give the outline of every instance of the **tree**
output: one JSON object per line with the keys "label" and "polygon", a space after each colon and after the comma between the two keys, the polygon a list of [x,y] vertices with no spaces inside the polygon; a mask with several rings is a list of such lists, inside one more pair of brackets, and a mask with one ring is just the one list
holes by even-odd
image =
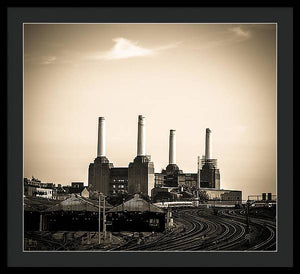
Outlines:
{"label": "tree", "polygon": [[207,192],[203,190],[199,190],[199,201],[204,202],[208,201],[209,199],[209,197],[207,193],[205,193]]}

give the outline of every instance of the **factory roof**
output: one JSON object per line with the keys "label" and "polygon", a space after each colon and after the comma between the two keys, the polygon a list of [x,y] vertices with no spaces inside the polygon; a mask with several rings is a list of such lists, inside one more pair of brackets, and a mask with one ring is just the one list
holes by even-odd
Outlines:
{"label": "factory roof", "polygon": [[[93,200],[87,199],[83,197],[75,195],[72,195],[71,197],[51,207],[46,209],[45,212],[62,211],[85,211],[98,212],[99,210],[98,202],[97,200]],[[112,208],[112,206],[106,202],[105,207],[108,209]],[[103,205],[103,201],[102,200],[100,206],[102,209]]]}
{"label": "factory roof", "polygon": [[42,211],[58,203],[58,201],[39,197],[35,197],[25,196],[23,202],[25,211]]}
{"label": "factory roof", "polygon": [[164,213],[164,211],[156,206],[155,206],[149,202],[141,198],[139,194],[135,194],[133,198],[109,210],[109,212],[120,212],[124,211],[131,212],[151,212]]}

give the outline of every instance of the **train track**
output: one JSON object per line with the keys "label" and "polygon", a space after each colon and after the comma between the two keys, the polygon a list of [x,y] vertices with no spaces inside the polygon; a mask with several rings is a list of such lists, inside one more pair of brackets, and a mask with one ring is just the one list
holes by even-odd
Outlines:
{"label": "train track", "polygon": [[[263,250],[276,250],[276,226],[274,221],[265,219],[258,216],[250,216],[250,229],[251,233],[256,235],[256,238],[252,240],[250,245],[247,245],[246,221],[245,210],[236,210],[220,209],[217,215],[214,215],[212,211],[205,209],[189,208],[187,209],[181,209],[173,213],[174,221],[177,226],[171,231],[160,234],[154,240],[151,236],[143,238],[145,240],[139,243],[137,238],[133,238],[122,245],[111,249],[105,249],[112,251],[172,251],[189,251],[242,250],[252,251]],[[82,238],[86,236],[87,232],[81,232],[77,238],[67,232],[63,232],[63,240],[56,240],[52,237],[55,232],[48,232],[34,233],[26,232],[25,237],[35,240],[43,245],[43,249],[60,251],[67,250],[78,250],[82,242]],[[97,234],[93,233],[92,238]],[[67,236],[72,236],[70,240]]]}
{"label": "train track", "polygon": [[88,233],[83,233],[83,234],[76,238],[71,239],[67,240],[66,238],[68,233],[72,233],[70,232],[62,232],[64,241],[58,240],[54,240],[52,237],[53,234],[57,233],[57,231],[52,232],[48,231],[43,231],[45,232],[38,232],[40,233],[32,232],[26,232],[25,237],[36,241],[44,247],[44,249],[49,250],[57,251],[70,250],[76,250],[77,247],[81,244],[82,238],[86,236],[87,234]]}
{"label": "train track", "polygon": [[261,240],[250,247],[245,246],[247,242],[246,235],[246,225],[244,213],[233,210],[229,213],[228,210],[221,210],[217,216],[212,214],[210,211],[198,209],[183,209],[178,212],[173,214],[175,222],[180,222],[185,225],[186,229],[185,231],[178,231],[166,234],[151,242],[143,244],[137,244],[136,242],[132,242],[128,245],[121,246],[118,250],[136,250],[159,251],[196,251],[201,250],[205,251],[222,250],[271,250],[275,243],[274,239],[276,235],[276,226],[269,221],[251,218],[252,220],[251,225],[256,227],[256,228],[264,231],[264,236]]}
{"label": "train track", "polygon": [[[265,232],[261,239],[260,238],[260,242],[249,248],[248,250],[275,250],[276,248],[276,225],[274,221],[259,218],[259,217],[260,216],[256,217],[251,216],[250,221],[251,225],[256,227],[259,231],[263,231]],[[243,221],[245,220],[245,210],[231,210],[227,211],[222,211],[221,214]]]}
{"label": "train track", "polygon": [[[140,244],[136,244],[138,239],[132,239],[120,246],[109,250],[112,250],[110,251],[121,250],[141,250],[145,248],[150,248],[155,244],[169,242],[171,238],[172,238],[177,234],[181,234],[182,236],[188,234],[194,230],[196,226],[192,223],[185,220],[181,220],[179,221],[182,225],[183,226],[177,228],[177,229],[167,232],[153,240],[149,243]],[[183,227],[185,228],[183,231]]]}
{"label": "train track", "polygon": [[210,215],[210,219],[208,216],[204,216],[200,209],[188,209],[186,210],[182,210],[177,214],[173,214],[177,222],[185,223],[187,228],[186,231],[175,233],[170,233],[162,239],[158,239],[150,243],[139,245],[134,245],[124,250],[146,250],[155,251],[166,250],[170,251],[189,250],[197,250],[202,249],[211,250],[225,248],[238,242],[240,244],[239,238],[243,235],[245,230],[243,226],[233,221],[223,221],[219,218],[214,217]]}

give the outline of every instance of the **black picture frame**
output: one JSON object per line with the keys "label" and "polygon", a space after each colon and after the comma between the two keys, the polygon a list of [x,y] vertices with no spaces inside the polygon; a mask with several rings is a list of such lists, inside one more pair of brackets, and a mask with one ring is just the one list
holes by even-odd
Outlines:
{"label": "black picture frame", "polygon": [[[7,267],[293,267],[293,137],[293,7],[237,7],[151,8],[81,7],[15,7],[6,5],[7,31],[7,159],[7,179],[5,189],[2,193],[7,194],[2,202],[7,208],[7,241],[5,262]],[[106,22],[123,23],[127,22],[142,23],[193,23],[197,22],[210,23],[254,23],[276,22],[278,34],[277,84],[278,120],[278,145],[277,152],[278,174],[278,252],[204,252],[200,253],[184,252],[80,252],[22,252],[22,217],[23,201],[22,192],[23,170],[23,86],[22,25],[26,22],[63,22],[67,23],[94,22]]]}

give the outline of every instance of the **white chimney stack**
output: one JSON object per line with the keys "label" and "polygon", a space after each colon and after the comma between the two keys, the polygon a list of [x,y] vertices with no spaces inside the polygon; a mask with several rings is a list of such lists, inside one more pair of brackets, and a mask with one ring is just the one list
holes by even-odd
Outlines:
{"label": "white chimney stack", "polygon": [[145,126],[145,117],[144,117],[141,115],[139,115],[138,118],[138,132],[137,149],[137,156],[145,156],[146,154],[146,142],[145,137],[146,139]]}
{"label": "white chimney stack", "polygon": [[208,128],[206,128],[206,135],[205,152],[205,159],[207,160],[212,159],[212,154],[211,137],[211,130]]}
{"label": "white chimney stack", "polygon": [[170,130],[169,145],[169,164],[176,164],[176,130]]}
{"label": "white chimney stack", "polygon": [[101,157],[106,156],[106,127],[105,118],[103,117],[99,117],[98,132],[98,142],[97,157]]}

